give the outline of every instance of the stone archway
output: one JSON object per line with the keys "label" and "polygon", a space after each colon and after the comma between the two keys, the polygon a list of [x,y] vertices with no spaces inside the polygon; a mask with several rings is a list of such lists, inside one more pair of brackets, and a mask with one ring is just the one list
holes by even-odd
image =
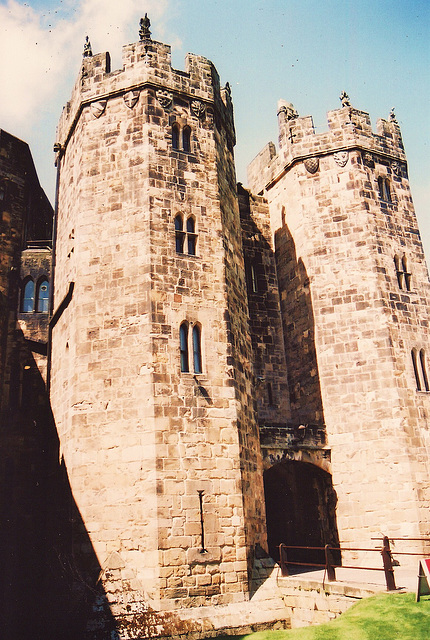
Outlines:
{"label": "stone archway", "polygon": [[[269,553],[277,562],[279,558],[279,544],[283,543],[289,546],[323,547],[327,544],[339,547],[339,540],[336,521],[336,509],[337,497],[333,487],[331,475],[322,469],[310,463],[292,460],[284,460],[264,472],[264,480],[267,530]],[[297,550],[288,551],[289,561],[324,563],[324,551]],[[337,553],[336,562],[341,559]]]}

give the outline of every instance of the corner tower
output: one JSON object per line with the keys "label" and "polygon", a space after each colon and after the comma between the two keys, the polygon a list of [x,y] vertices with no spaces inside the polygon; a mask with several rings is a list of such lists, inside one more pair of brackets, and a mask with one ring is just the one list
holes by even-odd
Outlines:
{"label": "corner tower", "polygon": [[[331,469],[338,498],[337,513],[340,539],[363,544],[382,532],[391,537],[418,537],[429,534],[429,413],[430,405],[428,359],[430,353],[429,332],[429,280],[409,185],[407,163],[399,126],[392,111],[388,120],[378,120],[376,135],[372,130],[369,115],[351,106],[347,94],[342,95],[342,108],[328,113],[328,132],[316,134],[311,117],[299,117],[293,106],[281,100],[279,107],[279,153],[270,142],[249,167],[250,189],[268,199],[276,252],[288,371],[298,374],[290,383],[290,392],[305,387],[311,378],[318,383],[331,456]],[[292,286],[300,270],[307,276],[304,281],[310,295],[312,319],[311,339],[315,346],[317,368],[313,371],[300,367],[302,346],[308,339],[295,319],[297,295]],[[306,421],[306,405],[291,396],[292,415]]]}
{"label": "corner tower", "polygon": [[141,41],[123,47],[123,69],[111,72],[108,53],[92,55],[88,44],[70,102],[65,106],[58,129],[57,158],[59,177],[52,332],[51,401],[73,493],[102,567],[107,592],[121,592],[114,614],[120,617],[147,605],[160,610],[245,601],[255,545],[265,545],[262,475],[252,395],[251,348],[248,328],[246,291],[233,157],[235,138],[230,87],[220,88],[217,71],[207,59],[188,54],[185,73],[171,68],[170,47],[151,40],[147,23],[142,22]]}

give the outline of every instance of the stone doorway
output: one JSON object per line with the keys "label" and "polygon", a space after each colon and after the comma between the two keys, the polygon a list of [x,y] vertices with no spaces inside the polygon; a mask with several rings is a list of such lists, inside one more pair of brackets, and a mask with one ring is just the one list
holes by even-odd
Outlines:
{"label": "stone doorway", "polygon": [[[269,553],[275,561],[279,561],[279,544],[283,543],[289,546],[323,547],[327,544],[339,547],[339,540],[336,521],[336,509],[337,497],[333,488],[331,474],[310,463],[290,460],[286,460],[264,471],[264,480],[267,530]],[[297,550],[288,550],[288,561],[324,564],[325,560],[325,551]],[[340,553],[334,555],[335,563],[340,563]]]}

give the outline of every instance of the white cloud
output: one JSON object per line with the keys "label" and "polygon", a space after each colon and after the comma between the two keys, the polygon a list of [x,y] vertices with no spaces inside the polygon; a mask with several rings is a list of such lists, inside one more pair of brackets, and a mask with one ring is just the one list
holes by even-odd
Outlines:
{"label": "white cloud", "polygon": [[123,0],[119,2],[112,0],[108,3],[104,0],[87,0],[81,4],[82,10],[75,26],[80,30],[81,41],[88,34],[93,47],[93,53],[109,50],[114,60],[119,58],[122,46],[130,42],[138,41],[139,21],[147,11],[152,21],[161,21],[167,10],[168,0],[154,0],[143,3],[138,0]]}
{"label": "white cloud", "polygon": [[3,127],[5,121],[8,125],[15,122],[20,123],[23,119],[31,118],[35,108],[46,100],[52,90],[52,80],[58,75],[61,63],[51,50],[55,36],[53,32],[41,27],[41,17],[29,7],[10,0],[6,6],[2,5],[0,9],[0,85],[2,89],[2,96],[0,102],[0,121]]}
{"label": "white cloud", "polygon": [[0,5],[0,127],[27,136],[44,111],[66,83],[70,90],[78,70],[85,36],[89,35],[94,53],[109,50],[113,56],[114,66],[120,66],[121,45],[138,40],[139,20],[146,11],[163,31],[162,20],[167,13],[169,0],[147,0],[144,4],[138,0],[85,0],[79,3],[71,2],[62,4],[61,10],[36,10],[27,4],[22,4],[14,0],[8,0],[7,4]]}

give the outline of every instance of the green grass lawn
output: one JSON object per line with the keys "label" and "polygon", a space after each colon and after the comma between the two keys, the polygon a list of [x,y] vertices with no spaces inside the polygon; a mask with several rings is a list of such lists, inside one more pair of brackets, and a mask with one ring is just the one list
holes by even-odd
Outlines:
{"label": "green grass lawn", "polygon": [[[266,631],[235,637],[252,640],[430,640],[430,597],[423,597],[419,603],[415,603],[415,594],[409,593],[398,593],[394,594],[382,594],[362,600],[354,605],[334,621],[321,625],[285,631]],[[233,640],[232,636],[223,636],[223,638]]]}

